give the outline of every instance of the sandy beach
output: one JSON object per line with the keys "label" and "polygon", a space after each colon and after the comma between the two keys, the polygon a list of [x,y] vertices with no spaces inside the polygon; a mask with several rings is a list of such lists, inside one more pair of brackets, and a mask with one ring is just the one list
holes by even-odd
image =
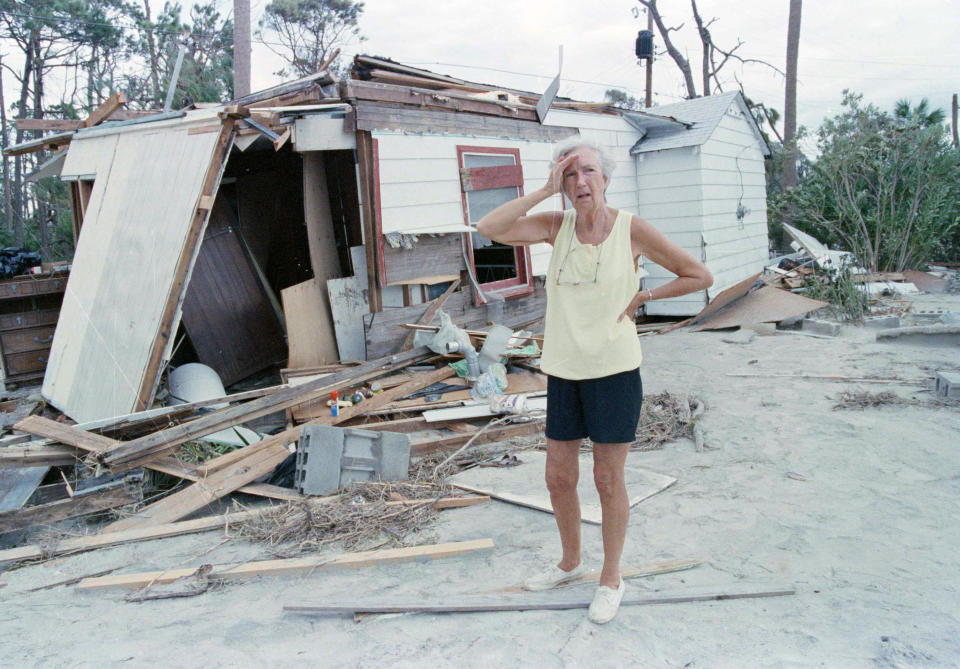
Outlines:
{"label": "sandy beach", "polygon": [[[195,598],[126,603],[122,589],[84,592],[68,586],[28,593],[30,588],[119,566],[121,573],[268,558],[266,548],[210,532],[89,552],[7,571],[0,593],[0,665],[10,667],[156,666],[161,667],[731,667],[960,667],[960,406],[936,406],[932,380],[937,370],[960,372],[958,349],[876,341],[874,330],[847,325],[832,339],[780,332],[741,345],[723,342],[724,332],[678,332],[643,337],[645,393],[687,393],[705,401],[705,449],[698,453],[688,438],[668,443],[663,449],[637,454],[643,468],[677,478],[677,483],[637,505],[632,512],[623,566],[670,559],[702,559],[705,564],[690,570],[627,581],[628,597],[793,589],[794,595],[760,599],[625,606],[610,625],[592,625],[583,610],[371,616],[357,622],[347,615],[304,615],[282,611],[292,600],[332,604],[349,599],[429,600],[516,585],[559,553],[552,515],[497,501],[442,512],[418,544],[492,537],[496,549],[447,559],[229,583]],[[841,391],[892,392],[910,402],[858,409],[834,409]],[[960,312],[960,296],[916,295],[913,308]],[[600,527],[583,525],[586,564],[600,568]],[[887,383],[866,383],[802,375],[894,379]]]}

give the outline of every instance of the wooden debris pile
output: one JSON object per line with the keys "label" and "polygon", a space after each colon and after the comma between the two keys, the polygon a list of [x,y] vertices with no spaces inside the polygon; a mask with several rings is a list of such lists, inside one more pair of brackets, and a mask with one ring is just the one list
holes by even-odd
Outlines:
{"label": "wooden debris pile", "polygon": [[[112,509],[114,516],[95,536],[59,541],[47,537],[41,546],[25,545],[0,554],[0,564],[113,544],[112,539],[99,542],[96,537],[167,537],[184,518],[235,492],[275,501],[268,511],[251,508],[190,532],[238,523],[239,535],[268,543],[291,555],[338,541],[348,548],[403,542],[403,538],[423,527],[437,509],[474,503],[478,498],[456,497],[435,479],[417,480],[419,469],[414,464],[411,481],[387,484],[359,483],[330,498],[309,497],[293,487],[292,476],[281,486],[272,477],[293,464],[296,443],[303,425],[325,425],[409,434],[413,461],[432,453],[445,456],[470,442],[478,445],[525,435],[540,435],[543,415],[525,415],[494,429],[485,429],[494,415],[487,400],[472,399],[469,384],[448,364],[457,358],[437,355],[422,346],[367,362],[283,370],[285,383],[199,402],[160,407],[111,419],[75,424],[47,409],[47,415],[30,415],[21,407],[11,435],[0,441],[1,500],[0,529],[9,547],[37,535],[37,527],[50,527],[63,520],[81,517],[93,519]],[[545,377],[537,372],[530,350],[507,358],[524,366],[510,366],[506,392],[520,398],[545,395]],[[280,430],[246,445],[228,447],[203,441],[208,435],[272,415]],[[486,332],[472,333],[479,349]]]}

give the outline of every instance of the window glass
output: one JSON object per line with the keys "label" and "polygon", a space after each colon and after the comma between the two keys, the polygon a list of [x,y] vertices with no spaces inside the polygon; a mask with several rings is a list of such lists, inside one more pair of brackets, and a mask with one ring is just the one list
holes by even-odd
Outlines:
{"label": "window glass", "polygon": [[500,166],[507,165],[516,165],[515,155],[509,154],[464,154],[463,158],[464,162],[464,167],[468,168]]}
{"label": "window glass", "polygon": [[494,210],[499,205],[517,198],[520,190],[516,187],[504,187],[485,190],[473,191],[467,192],[467,200],[469,220],[472,224],[480,220],[483,216]]}

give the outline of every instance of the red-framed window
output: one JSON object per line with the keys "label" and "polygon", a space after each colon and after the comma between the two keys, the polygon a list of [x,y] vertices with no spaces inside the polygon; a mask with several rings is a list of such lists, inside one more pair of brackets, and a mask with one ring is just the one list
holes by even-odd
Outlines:
{"label": "red-framed window", "polygon": [[[464,220],[469,224],[474,224],[499,205],[523,195],[522,168],[519,149],[476,146],[457,146]],[[529,247],[501,245],[474,232],[468,236],[468,255],[474,275],[484,291],[494,291],[506,298],[517,297],[534,292]]]}

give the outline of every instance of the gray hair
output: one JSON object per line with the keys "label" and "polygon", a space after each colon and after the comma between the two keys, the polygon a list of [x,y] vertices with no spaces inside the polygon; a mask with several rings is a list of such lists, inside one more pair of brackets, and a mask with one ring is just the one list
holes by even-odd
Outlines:
{"label": "gray hair", "polygon": [[596,141],[578,136],[574,136],[560,142],[555,146],[553,154],[552,164],[554,164],[577,148],[586,147],[594,150],[600,159],[602,175],[608,180],[611,178],[616,166],[616,162],[606,147]]}

